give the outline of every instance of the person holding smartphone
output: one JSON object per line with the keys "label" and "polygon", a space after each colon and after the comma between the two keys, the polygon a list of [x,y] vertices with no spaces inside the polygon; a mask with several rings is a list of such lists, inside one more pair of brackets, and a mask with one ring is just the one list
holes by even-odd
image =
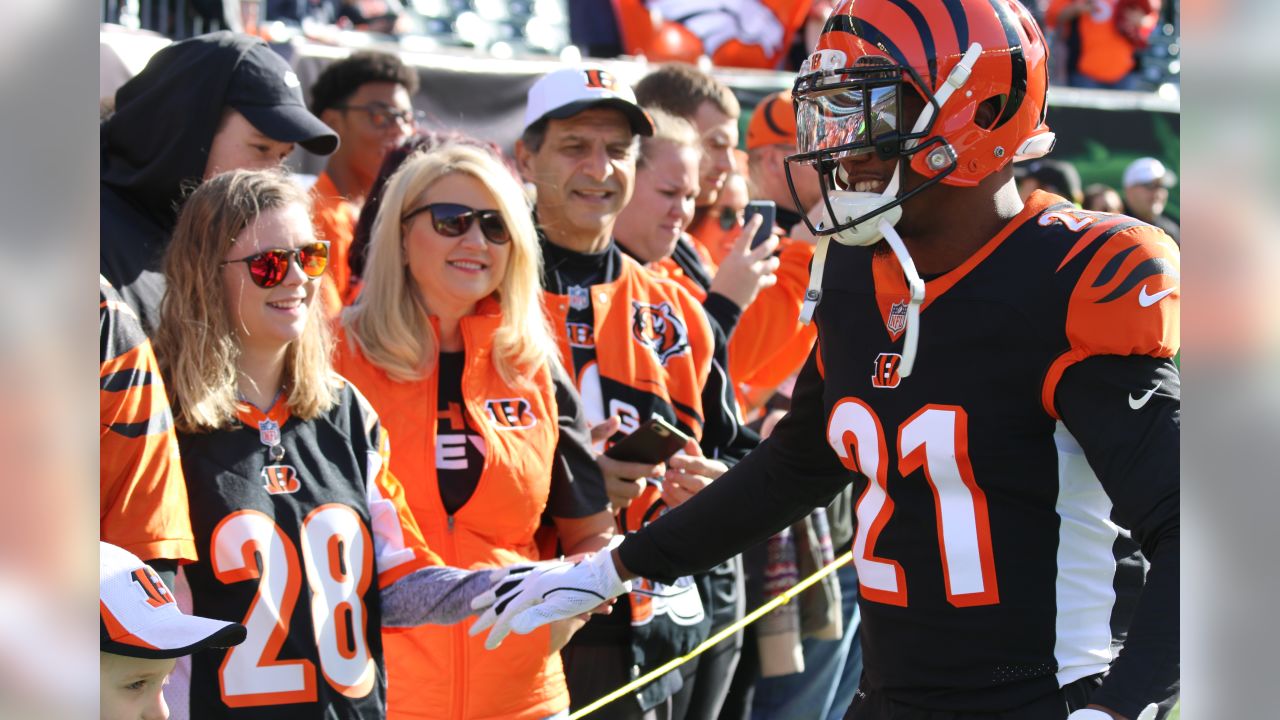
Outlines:
{"label": "person holding smartphone", "polygon": [[[653,120],[635,101],[630,88],[602,68],[564,68],[541,77],[529,90],[524,132],[515,149],[521,175],[536,188],[535,218],[542,236],[544,299],[563,363],[575,376],[589,421],[629,433],[657,414],[695,439],[685,454],[729,466],[756,444],[757,436],[741,427],[727,372],[723,333],[718,336],[698,300],[680,285],[658,277],[620,250],[614,239],[615,221],[635,191],[638,138],[653,135]],[[594,617],[563,651],[573,705],[579,707],[632,679],[632,667],[652,668],[693,648],[706,636],[718,606],[735,615],[741,608],[735,569],[728,564],[717,578],[729,587],[723,592],[707,588],[702,601],[719,603],[707,609],[685,579],[646,589],[621,600],[611,615]],[[663,496],[675,460],[663,466],[620,462],[601,454],[599,461],[619,512],[618,524],[631,530],[653,520],[669,508]],[[717,705],[723,696],[713,682],[672,672],[641,690],[637,697],[618,707],[625,717],[680,717],[702,684]],[[661,486],[636,479],[662,476]],[[708,673],[721,679],[731,676],[731,672]]]}

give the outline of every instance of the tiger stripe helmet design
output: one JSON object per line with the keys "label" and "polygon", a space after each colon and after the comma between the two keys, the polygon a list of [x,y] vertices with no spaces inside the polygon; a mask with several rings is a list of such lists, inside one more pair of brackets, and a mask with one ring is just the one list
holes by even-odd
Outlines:
{"label": "tiger stripe helmet design", "polygon": [[[1041,31],[1026,9],[1016,0],[846,0],[832,13],[813,53],[801,68],[795,87],[801,147],[795,161],[816,163],[829,173],[834,169],[829,161],[855,152],[874,150],[883,157],[906,156],[916,174],[954,186],[972,186],[1014,160],[1042,156],[1052,148],[1053,136],[1045,123],[1049,52]],[[886,91],[911,86],[934,110],[926,128],[920,131],[910,126],[916,119],[901,116],[901,99]],[[941,103],[936,100],[967,50],[975,43],[982,48],[958,93]],[[976,122],[978,107],[989,100],[998,104],[997,118],[986,128]],[[806,103],[817,120],[805,116]]]}

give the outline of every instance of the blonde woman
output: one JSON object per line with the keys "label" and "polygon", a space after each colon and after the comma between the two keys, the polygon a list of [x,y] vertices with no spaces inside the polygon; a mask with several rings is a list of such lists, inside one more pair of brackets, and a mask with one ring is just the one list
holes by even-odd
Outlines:
{"label": "blonde woman", "polygon": [[[165,693],[181,715],[195,719],[259,717],[265,712],[328,718],[380,718],[385,711],[385,684],[380,627],[457,622],[471,613],[468,603],[502,574],[449,569],[426,544],[391,471],[387,435],[365,398],[331,369],[328,327],[314,301],[328,260],[328,244],[315,239],[306,198],[287,177],[275,171],[233,171],[205,181],[185,203],[163,263],[167,282],[155,347],[173,407],[199,560],[183,567],[183,578],[195,614],[245,624],[249,634],[241,646],[194,655]],[[154,603],[171,602],[166,592],[153,591]]]}
{"label": "blonde woman", "polygon": [[[493,567],[537,559],[540,555],[536,533],[544,516],[549,518],[566,555],[597,550],[606,545],[614,526],[575,390],[555,360],[558,353],[543,313],[539,280],[540,250],[520,185],[495,155],[474,146],[449,143],[408,158],[387,184],[371,234],[364,289],[358,301],[344,313],[337,358],[340,370],[363,388],[398,440],[394,471],[406,481],[407,499],[430,545],[450,564],[467,568]],[[557,651],[577,625],[560,625],[489,652],[460,628],[422,628],[387,635],[390,717],[538,719],[562,714],[570,704]]]}

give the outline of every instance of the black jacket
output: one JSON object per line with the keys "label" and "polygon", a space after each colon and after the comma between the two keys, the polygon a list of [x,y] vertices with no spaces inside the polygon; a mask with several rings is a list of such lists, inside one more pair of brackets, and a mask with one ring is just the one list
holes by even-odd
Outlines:
{"label": "black jacket", "polygon": [[175,224],[180,201],[202,178],[234,68],[243,54],[261,39],[222,31],[176,43],[158,51],[145,68],[116,92],[116,112],[100,125],[101,178],[100,183],[100,270],[140,317],[145,331],[151,335],[156,327],[165,282],[160,271],[161,258]]}

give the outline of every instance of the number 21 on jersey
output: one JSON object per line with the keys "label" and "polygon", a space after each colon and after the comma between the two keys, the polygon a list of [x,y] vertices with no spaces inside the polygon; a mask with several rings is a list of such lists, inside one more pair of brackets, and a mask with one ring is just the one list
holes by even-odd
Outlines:
{"label": "number 21 on jersey", "polygon": [[[897,434],[897,462],[902,479],[921,469],[933,493],[942,566],[948,601],[955,607],[964,607],[997,604],[999,599],[985,494],[975,481],[968,457],[967,413],[959,406],[928,404],[901,424]],[[827,440],[847,469],[867,476],[868,485],[856,502],[857,530],[852,548],[862,595],[869,600],[906,607],[908,603],[905,572],[897,561],[875,555],[875,544],[894,513],[894,503],[887,482],[889,455],[884,431],[875,412],[862,400],[848,396],[835,404],[827,425]]]}

